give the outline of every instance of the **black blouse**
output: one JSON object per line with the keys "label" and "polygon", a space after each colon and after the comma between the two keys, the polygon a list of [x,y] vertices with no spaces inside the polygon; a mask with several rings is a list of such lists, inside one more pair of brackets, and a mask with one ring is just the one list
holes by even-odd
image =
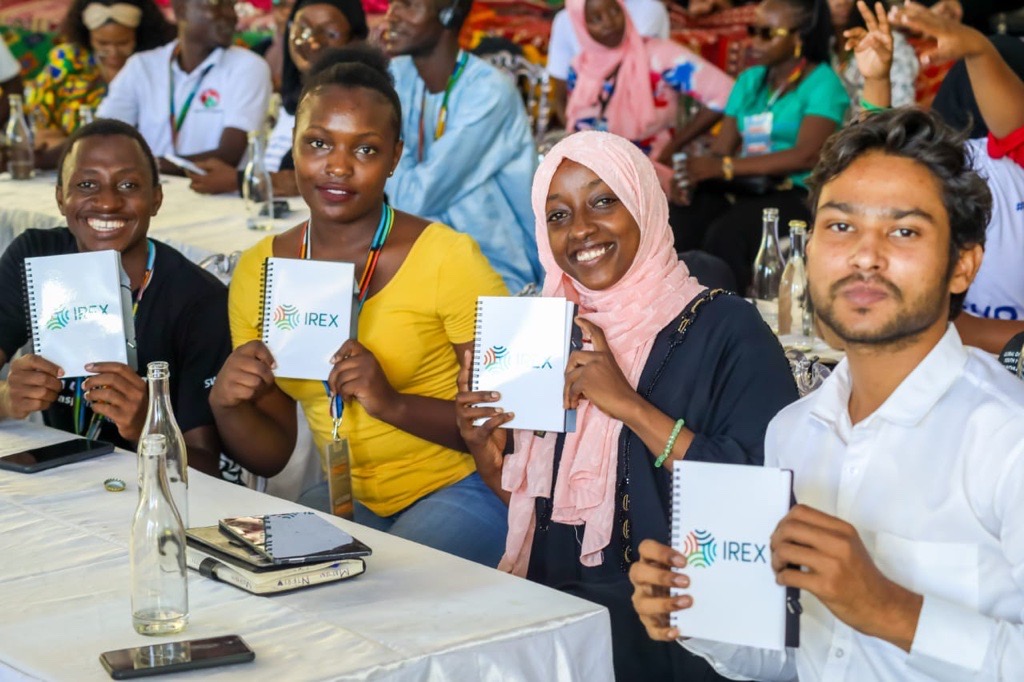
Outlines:
{"label": "black blouse", "polygon": [[[783,407],[797,399],[797,391],[781,346],[752,304],[716,289],[699,295],[657,336],[637,386],[640,395],[673,419],[682,418],[695,435],[686,455],[687,460],[763,465],[763,440],[768,423]],[[551,500],[537,500],[537,524],[528,572],[530,579],[607,606],[611,616],[616,679],[720,680],[707,663],[676,644],[650,641],[631,604],[632,587],[628,579],[629,565],[636,559],[638,544],[647,537],[668,544],[671,472],[652,466],[658,454],[650,451],[636,434],[624,427],[619,440],[616,516],[610,542],[601,565],[587,568],[579,563],[583,528],[550,522]],[[556,480],[564,439],[561,435],[556,445],[554,468]]]}

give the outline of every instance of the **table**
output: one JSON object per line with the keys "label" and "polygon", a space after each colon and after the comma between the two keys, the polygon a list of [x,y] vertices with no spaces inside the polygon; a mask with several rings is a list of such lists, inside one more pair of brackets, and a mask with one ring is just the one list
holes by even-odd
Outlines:
{"label": "table", "polygon": [[[198,262],[208,256],[248,249],[268,233],[247,229],[244,201],[240,197],[232,195],[202,195],[191,191],[187,177],[161,176],[164,198],[160,212],[151,221],[149,235],[179,249],[191,260]],[[0,252],[22,231],[32,228],[49,228],[66,225],[55,201],[56,172],[37,172],[36,178],[26,181],[12,181],[7,174],[0,174]],[[306,219],[310,215],[300,196],[288,199],[292,212],[285,218],[274,221],[274,232],[280,232]]]}
{"label": "table", "polygon": [[[600,682],[613,679],[608,611],[594,604],[335,517],[325,517],[373,547],[365,574],[354,579],[270,597],[259,597],[189,572],[190,622],[184,634],[166,638],[145,637],[134,632],[130,617],[128,532],[137,497],[135,455],[121,451],[96,459],[32,475],[0,472],[0,679],[109,680],[97,657],[103,651],[160,642],[239,633],[256,652],[256,662],[228,668],[177,674],[166,679],[327,680],[524,680]],[[190,511],[193,525],[209,525],[228,515],[296,511],[303,507],[190,471]],[[22,422],[0,422],[0,448],[26,433],[42,442],[66,439],[69,435]],[[128,481],[127,493],[107,493],[101,483],[110,476]]]}

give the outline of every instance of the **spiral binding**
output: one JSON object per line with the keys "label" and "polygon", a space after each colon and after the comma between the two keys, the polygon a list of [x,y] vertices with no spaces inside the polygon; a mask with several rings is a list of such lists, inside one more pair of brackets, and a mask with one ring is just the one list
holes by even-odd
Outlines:
{"label": "spiral binding", "polygon": [[33,353],[39,355],[43,354],[39,328],[39,313],[35,293],[34,280],[30,261],[26,259],[22,261],[21,275],[23,294],[26,300],[25,313],[27,326],[31,330],[33,349]]}
{"label": "spiral binding", "polygon": [[471,385],[474,392],[479,390],[479,379],[481,372],[481,364],[483,360],[483,344],[482,335],[483,301],[478,298],[476,305],[476,309],[474,327],[474,335],[473,356]]}
{"label": "spiral binding", "polygon": [[268,256],[264,261],[260,281],[260,290],[261,312],[259,333],[262,341],[265,345],[269,343],[269,331],[271,312],[270,290],[272,286],[273,273],[271,260]]}
{"label": "spiral binding", "polygon": [[[682,480],[680,475],[682,467],[675,467],[672,473],[671,488],[670,542],[673,549],[682,553],[685,542],[682,520],[680,516],[682,500],[681,489]],[[682,588],[672,587],[669,594],[673,597],[681,596],[686,593]],[[670,617],[670,625],[677,627],[676,611]]]}

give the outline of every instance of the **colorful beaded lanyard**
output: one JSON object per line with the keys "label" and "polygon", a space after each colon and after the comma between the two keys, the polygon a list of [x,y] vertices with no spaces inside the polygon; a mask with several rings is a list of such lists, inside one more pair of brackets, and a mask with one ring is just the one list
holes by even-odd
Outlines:
{"label": "colorful beaded lanyard", "polygon": [[800,80],[807,66],[807,62],[806,58],[802,58],[795,66],[788,75],[784,83],[771,94],[767,103],[767,109],[770,110],[780,97],[788,91],[791,86]]}
{"label": "colorful beaded lanyard", "polygon": [[[141,286],[136,294],[133,306],[133,321],[137,316],[139,304],[152,279],[155,263],[155,247],[152,241],[147,238],[147,263]],[[81,435],[84,427],[86,402],[83,389],[85,377],[77,379],[73,404],[74,428],[76,435]],[[94,412],[85,435],[87,439],[92,440],[97,437],[102,419]]]}
{"label": "colorful beaded lanyard", "polygon": [[[385,202],[379,223],[372,238],[363,272],[358,283],[358,293],[356,299],[356,315],[360,313],[368,295],[370,285],[383,247],[386,242],[394,224],[394,209]],[[333,437],[338,440],[343,408],[343,402],[339,393],[330,402],[330,414],[334,424]],[[299,254],[301,259],[312,259],[310,220],[306,221],[303,228],[302,241]],[[331,393],[329,383],[325,380],[323,384],[329,399]]]}
{"label": "colorful beaded lanyard", "polygon": [[[468,60],[468,53],[460,50],[453,72],[447,82],[443,96],[434,135],[434,140],[441,139],[446,129],[448,114],[448,104],[451,92],[464,71]],[[417,156],[419,162],[423,162],[425,137],[425,129],[426,87],[425,84],[421,99],[418,133],[418,141]]]}

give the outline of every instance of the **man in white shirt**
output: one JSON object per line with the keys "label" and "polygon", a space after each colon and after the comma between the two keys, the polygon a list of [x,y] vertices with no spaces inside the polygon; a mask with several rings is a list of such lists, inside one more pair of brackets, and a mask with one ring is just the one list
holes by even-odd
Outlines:
{"label": "man in white shirt", "polygon": [[[803,590],[800,648],[772,651],[691,639],[680,642],[729,676],[768,680],[969,680],[1022,679],[1024,659],[1024,386],[986,354],[964,346],[950,320],[979,267],[991,199],[986,185],[972,169],[958,138],[932,115],[913,109],[876,114],[832,138],[810,180],[812,205],[818,207],[807,255],[812,299],[822,325],[845,345],[847,357],[819,390],[778,413],[766,434],[765,465],[792,469],[797,505],[779,524],[771,540],[772,566],[780,584]],[[641,561],[633,566],[634,604],[653,638],[668,639],[680,635],[667,626],[667,614],[699,599],[699,572],[673,573],[668,567],[686,565],[683,556],[650,539],[640,546]],[[692,577],[695,593],[675,599],[663,595],[667,585],[688,586]]]}
{"label": "man in white shirt", "polygon": [[[137,127],[158,158],[170,154],[195,160],[216,157],[233,166],[238,165],[247,148],[247,134],[263,125],[272,88],[269,68],[264,60],[247,49],[230,46],[237,20],[233,0],[174,0],[173,7],[177,18],[178,38],[165,46],[133,55],[110,85],[109,93],[98,109],[98,117],[118,119]],[[161,172],[181,172],[162,161]]]}
{"label": "man in white shirt", "polygon": [[[563,9],[554,16],[550,34],[546,69],[552,80],[553,102],[560,119],[564,120],[564,113],[566,98],[566,83],[572,61],[581,50],[581,46],[572,26],[567,10]],[[624,0],[624,5],[639,33],[643,36],[668,39],[670,26],[668,12],[664,4],[659,0]]]}

